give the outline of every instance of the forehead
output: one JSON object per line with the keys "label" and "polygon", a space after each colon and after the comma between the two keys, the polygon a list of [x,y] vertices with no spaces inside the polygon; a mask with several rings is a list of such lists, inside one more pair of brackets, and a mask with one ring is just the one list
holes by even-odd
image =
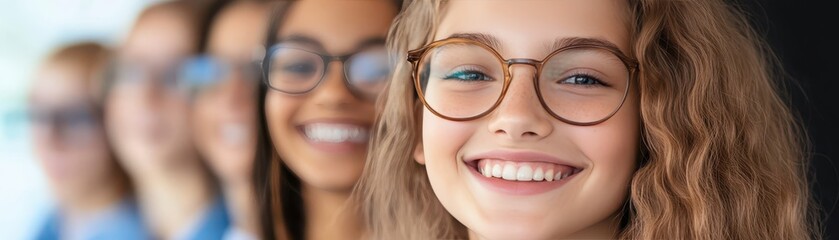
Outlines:
{"label": "forehead", "polygon": [[157,12],[140,18],[122,47],[119,55],[124,58],[141,59],[145,61],[157,61],[164,62],[172,58],[176,58],[183,55],[187,55],[194,51],[196,47],[195,41],[196,37],[187,17],[177,15],[177,12]]}
{"label": "forehead", "polygon": [[359,44],[367,39],[385,36],[392,20],[396,13],[396,8],[391,1],[379,0],[357,1],[328,1],[311,0],[295,2],[287,13],[286,20],[280,28],[277,39],[283,39],[292,35],[299,35],[314,39],[320,42],[326,51],[332,54],[339,54],[353,49]]}
{"label": "forehead", "polygon": [[89,79],[85,79],[84,73],[77,67],[71,66],[67,64],[51,63],[43,67],[39,72],[33,82],[30,99],[38,103],[58,105],[70,102],[79,99],[86,100],[90,95],[91,89],[88,89]]}
{"label": "forehead", "polygon": [[267,19],[268,5],[251,2],[236,2],[224,9],[213,24],[209,41],[209,50],[214,53],[239,57],[239,55],[250,54],[262,43]]}
{"label": "forehead", "polygon": [[459,0],[448,2],[434,40],[444,39],[454,34],[465,33],[478,33],[490,35],[497,39],[501,47],[500,52],[508,57],[524,57],[508,55],[524,55],[545,54],[546,48],[558,39],[569,38],[589,38],[605,40],[619,47],[624,53],[628,53],[629,45],[629,15],[628,6],[625,1],[605,0],[532,0],[510,1]]}

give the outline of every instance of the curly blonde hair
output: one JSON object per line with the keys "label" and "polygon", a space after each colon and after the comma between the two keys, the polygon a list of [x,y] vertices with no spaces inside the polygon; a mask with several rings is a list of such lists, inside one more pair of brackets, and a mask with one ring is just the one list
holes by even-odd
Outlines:
{"label": "curly blonde hair", "polygon": [[[720,0],[629,0],[631,19],[630,26],[632,53],[640,62],[639,89],[643,149],[640,153],[639,167],[632,179],[629,198],[622,214],[624,221],[617,237],[644,239],[798,239],[817,238],[806,177],[806,141],[794,115],[783,98],[783,83],[778,81],[777,61],[740,11]],[[360,202],[372,237],[376,239],[467,239],[466,228],[447,213],[432,192],[424,167],[415,163],[411,154],[419,139],[418,101],[412,87],[410,63],[399,60],[388,90],[378,102],[381,114],[376,124],[364,173],[356,189],[356,200]],[[390,30],[388,47],[397,60],[405,59],[406,51],[421,47],[431,42],[446,0],[408,2]]]}

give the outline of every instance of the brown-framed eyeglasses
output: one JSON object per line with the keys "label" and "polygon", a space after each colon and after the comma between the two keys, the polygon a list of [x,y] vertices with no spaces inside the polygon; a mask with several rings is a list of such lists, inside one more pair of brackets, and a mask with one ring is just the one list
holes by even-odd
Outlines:
{"label": "brown-framed eyeglasses", "polygon": [[481,42],[466,38],[453,37],[433,42],[422,48],[409,51],[407,60],[413,64],[413,78],[415,87],[420,100],[434,114],[442,118],[455,121],[466,121],[481,118],[493,111],[503,100],[512,81],[511,67],[519,63],[536,67],[536,75],[532,79],[540,104],[554,117],[569,124],[585,126],[598,124],[607,120],[621,108],[629,92],[631,81],[634,78],[638,63],[625,55],[615,47],[594,42],[585,42],[573,43],[557,49],[541,60],[519,58],[505,59],[493,48]]}

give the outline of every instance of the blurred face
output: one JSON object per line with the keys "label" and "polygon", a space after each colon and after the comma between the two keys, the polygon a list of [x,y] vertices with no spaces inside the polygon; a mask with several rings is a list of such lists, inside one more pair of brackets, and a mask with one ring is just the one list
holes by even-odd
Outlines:
{"label": "blurred face", "polygon": [[[280,77],[268,77],[274,82],[275,78],[294,79],[308,78],[316,74],[309,74],[325,68],[322,80],[315,89],[303,94],[289,94],[269,88],[265,101],[265,110],[270,135],[276,150],[287,166],[307,185],[330,190],[349,191],[360,175],[365,157],[369,130],[375,117],[373,99],[360,90],[364,87],[349,89],[344,69],[349,69],[339,61],[331,61],[324,67],[316,67],[323,60],[306,52],[332,56],[341,56],[365,49],[381,47],[391,21],[395,15],[396,9],[390,1],[299,1],[289,11],[285,22],[277,33],[282,45],[293,48],[292,54],[284,55],[271,67],[273,76],[293,76],[288,78]],[[295,88],[282,88],[289,91]],[[275,70],[282,73],[273,74]],[[370,59],[366,58],[349,58],[354,59]]]}
{"label": "blurred face", "polygon": [[84,78],[82,71],[64,64],[53,63],[43,68],[35,81],[30,102],[35,153],[45,171],[53,191],[61,201],[88,194],[102,187],[101,182],[114,181],[117,176],[115,163],[110,154],[100,120],[99,110],[94,105],[90,94],[90,89],[86,87],[89,80]]}
{"label": "blurred face", "polygon": [[255,52],[260,47],[263,40],[266,11],[264,5],[245,2],[231,6],[221,13],[212,28],[209,43],[209,53],[217,63],[218,73],[210,84],[201,87],[194,101],[195,119],[195,139],[198,148],[209,161],[211,167],[224,181],[249,179],[254,156],[256,136],[255,131],[255,88],[259,72],[254,69],[253,61]]}
{"label": "blurred face", "polygon": [[[540,102],[535,85],[539,84],[540,93],[552,112],[573,120],[590,121],[604,112],[595,110],[605,106],[617,108],[618,101],[607,101],[606,105],[594,104],[616,92],[625,94],[628,70],[614,54],[581,48],[563,52],[539,74],[531,64],[514,64],[509,67],[511,82],[501,103],[488,114],[474,120],[456,121],[444,119],[423,107],[422,114],[422,140],[415,153],[416,161],[425,164],[433,190],[444,207],[469,229],[472,238],[489,239],[548,239],[593,237],[608,238],[615,230],[615,218],[626,198],[631,176],[636,165],[639,134],[639,112],[636,94],[631,87],[623,106],[605,122],[589,126],[570,124],[559,120]],[[471,36],[492,46],[504,59],[519,58],[542,60],[562,46],[575,43],[570,38],[590,38],[628,54],[629,44],[627,7],[624,2],[604,0],[567,1],[451,1],[435,35],[435,40],[458,36]],[[429,101],[466,95],[475,96],[457,105],[455,101],[436,101],[437,110],[458,117],[471,116],[492,105],[496,98],[495,92],[504,80],[503,70],[492,54],[473,54],[484,50],[477,48],[451,54],[450,49],[462,49],[463,44],[433,51],[436,60],[430,62],[425,97]],[[481,98],[491,102],[485,106],[478,103]]]}
{"label": "blurred face", "polygon": [[192,32],[184,18],[178,16],[176,12],[164,12],[158,11],[141,18],[119,53],[115,79],[106,103],[106,122],[116,151],[127,170],[132,174],[161,170],[187,158],[192,154],[188,120],[189,106],[185,92],[180,89],[175,78],[175,73],[181,61],[195,50]]}

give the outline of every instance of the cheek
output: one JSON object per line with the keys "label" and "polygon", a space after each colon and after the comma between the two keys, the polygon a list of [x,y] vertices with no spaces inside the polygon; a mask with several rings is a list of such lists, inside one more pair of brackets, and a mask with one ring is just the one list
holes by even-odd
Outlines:
{"label": "cheek", "polygon": [[265,109],[262,109],[265,113],[268,131],[272,138],[276,149],[281,149],[283,144],[279,144],[283,141],[276,141],[279,139],[290,139],[289,137],[293,130],[292,121],[301,104],[301,100],[291,97],[290,97],[271,91],[265,96]]}
{"label": "cheek", "polygon": [[441,162],[453,163],[456,159],[458,152],[467,141],[472,136],[475,131],[475,127],[464,122],[458,122],[446,120],[438,117],[429,111],[424,109],[422,124],[422,136],[423,148],[425,155],[426,164],[437,165]]}
{"label": "cheek", "polygon": [[33,142],[33,149],[38,157],[46,157],[51,156],[57,154],[59,146],[58,147],[59,139],[52,133],[47,131],[51,131],[41,126],[33,126],[30,130]]}
{"label": "cheek", "polygon": [[115,87],[106,102],[104,119],[108,134],[115,147],[119,148],[123,147],[134,134],[132,133],[139,130],[130,128],[132,120],[139,116],[140,109],[133,100],[135,94],[123,88]]}
{"label": "cheek", "polygon": [[191,108],[187,99],[179,96],[166,96],[164,101],[161,105],[158,114],[161,114],[170,127],[170,129],[177,133],[180,138],[186,137],[184,134],[189,132],[190,118],[190,112]]}
{"label": "cheek", "polygon": [[588,160],[588,166],[583,177],[585,184],[579,185],[580,196],[592,205],[601,206],[605,209],[616,209],[625,199],[632,175],[637,165],[638,140],[637,124],[630,128],[620,128],[616,126],[604,126],[597,129],[583,132],[568,131],[584,158]]}
{"label": "cheek", "polygon": [[640,136],[640,129],[637,104],[629,100],[623,107],[620,112],[605,122],[591,127],[573,128],[566,132],[571,138],[589,164],[585,184],[581,186],[580,192],[587,202],[601,206],[605,209],[618,209],[626,198],[632,176],[637,166]]}
{"label": "cheek", "polygon": [[107,148],[104,138],[101,138],[90,142],[90,148],[79,154],[84,158],[79,160],[83,163],[74,167],[79,170],[81,175],[85,175],[94,180],[103,180],[102,178],[112,174],[116,166],[114,161],[111,157],[110,153]]}
{"label": "cheek", "polygon": [[449,198],[453,198],[456,192],[459,192],[465,188],[464,183],[460,183],[463,179],[458,176],[458,156],[462,148],[469,140],[475,132],[477,127],[472,124],[461,122],[449,121],[438,117],[432,113],[425,109],[423,113],[422,128],[422,136],[423,150],[428,177],[434,191],[440,200],[447,204]]}
{"label": "cheek", "polygon": [[196,145],[200,149],[205,153],[218,147],[213,145],[218,142],[220,137],[218,132],[219,119],[223,114],[217,107],[213,107],[215,103],[209,98],[203,96],[196,99],[193,105],[193,109],[192,122],[193,122],[192,131]]}
{"label": "cheek", "polygon": [[602,126],[595,126],[587,128],[583,128],[573,129],[566,132],[579,149],[584,158],[588,160],[591,168],[594,170],[606,169],[612,171],[630,171],[634,169],[638,150],[640,131],[636,119],[626,119],[616,118],[622,122],[602,123]]}
{"label": "cheek", "polygon": [[75,143],[66,143],[58,148],[49,149],[40,156],[44,157],[41,162],[52,177],[59,181],[54,184],[63,185],[78,185],[82,187],[96,186],[98,181],[102,181],[111,174],[115,165],[111,157],[105,137],[98,131],[88,138]]}
{"label": "cheek", "polygon": [[126,115],[134,110],[132,104],[128,104],[128,99],[130,92],[124,91],[119,87],[115,87],[110,93],[105,105],[105,118],[106,124],[109,128],[109,132],[113,137],[118,138],[118,132],[122,129],[121,126]]}

